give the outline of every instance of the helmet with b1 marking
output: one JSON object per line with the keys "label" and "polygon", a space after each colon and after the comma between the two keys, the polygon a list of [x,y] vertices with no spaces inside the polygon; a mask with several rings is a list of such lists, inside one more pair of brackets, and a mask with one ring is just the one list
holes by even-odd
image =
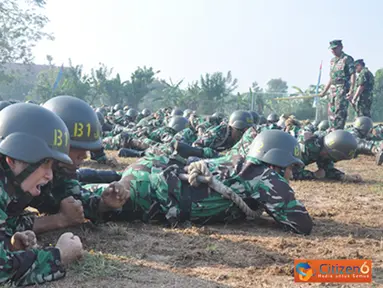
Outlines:
{"label": "helmet with b1 marking", "polygon": [[85,150],[97,150],[102,148],[101,133],[101,129],[98,117],[89,104],[82,100],[71,96],[59,96],[52,98],[46,102],[43,107],[57,114],[65,123],[70,133],[70,147]]}
{"label": "helmet with b1 marking", "polygon": [[18,103],[6,107],[0,113],[0,154],[7,156],[16,160],[22,161],[29,164],[19,175],[13,177],[16,182],[20,184],[42,164],[47,159],[52,159],[69,164],[73,164],[69,156],[69,132],[64,122],[54,113],[38,105],[26,103]]}

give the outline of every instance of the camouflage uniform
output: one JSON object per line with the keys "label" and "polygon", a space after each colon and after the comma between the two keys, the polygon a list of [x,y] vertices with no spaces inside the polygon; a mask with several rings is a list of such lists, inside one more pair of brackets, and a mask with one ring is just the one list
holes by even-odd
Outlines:
{"label": "camouflage uniform", "polygon": [[[306,134],[301,134],[298,138],[299,143],[301,148],[302,156],[302,160],[306,166],[316,162],[318,169],[323,169],[325,172],[325,178],[330,179],[337,180],[341,180],[344,173],[334,167],[334,161],[328,158],[321,156],[321,152],[324,146],[324,138],[314,135]],[[298,167],[294,166],[293,171],[293,180],[309,180],[316,179],[314,172]],[[303,138],[306,137],[306,139]]]}
{"label": "camouflage uniform", "polygon": [[356,104],[355,106],[357,114],[357,116],[364,116],[371,117],[371,109],[373,94],[374,81],[374,77],[372,73],[369,71],[367,67],[364,67],[360,73],[359,74],[356,81],[356,87],[363,86],[364,86],[364,91],[360,94]]}
{"label": "camouflage uniform", "polygon": [[96,195],[82,188],[79,182],[75,171],[73,173],[55,165],[54,172],[54,176],[53,180],[41,188],[41,194],[38,196],[33,198],[30,204],[31,207],[38,209],[40,213],[54,214],[58,213],[60,208],[60,204],[62,200],[70,196],[81,201],[84,211],[84,217],[94,222],[98,222],[103,217],[99,213],[99,204],[101,199],[99,195]]}
{"label": "camouflage uniform", "polygon": [[232,128],[227,124],[224,123],[220,125],[209,129],[193,143],[193,146],[198,147],[206,147],[211,148],[218,151],[222,151],[226,150],[230,148],[235,144],[231,139]]}
{"label": "camouflage uniform", "polygon": [[192,143],[197,140],[197,136],[193,129],[189,128],[187,128],[175,134],[171,142],[176,141],[182,142],[186,144],[190,145],[194,144]]}
{"label": "camouflage uniform", "polygon": [[[42,249],[30,249],[27,251],[12,251],[10,242],[12,235],[16,232],[21,232],[27,230],[32,230],[33,227],[34,217],[27,215],[23,215],[23,211],[28,204],[29,200],[26,194],[19,188],[15,194],[23,193],[23,198],[18,198],[13,195],[8,194],[5,189],[7,181],[4,170],[1,167],[0,174],[0,284],[10,283],[22,286],[38,284],[59,279],[65,276],[65,271],[61,265],[61,258],[59,249],[54,247],[50,247]],[[25,199],[28,201],[22,201]]]}
{"label": "camouflage uniform", "polygon": [[105,150],[119,150],[121,147],[122,149],[121,145],[122,137],[123,135],[121,133],[115,136],[112,136],[104,137],[102,141],[104,146]]}
{"label": "camouflage uniform", "polygon": [[[374,148],[378,148],[383,147],[383,139],[379,139],[374,136],[374,135],[370,134],[366,136],[365,136],[357,129],[353,127],[349,127],[351,128],[345,130],[351,133],[357,141],[358,145],[358,148],[356,152],[355,157],[359,154],[374,155]],[[366,149],[367,147],[368,151]]]}
{"label": "camouflage uniform", "polygon": [[352,57],[342,52],[341,56],[332,58],[330,66],[331,89],[329,105],[329,116],[330,126],[336,129],[343,129],[345,125],[347,117],[347,111],[349,102],[346,98],[350,88],[350,79],[351,75],[355,73],[354,60]]}
{"label": "camouflage uniform", "polygon": [[[242,220],[246,218],[243,212],[230,200],[223,198],[221,194],[210,189],[206,184],[202,184],[197,188],[190,186],[188,182],[182,181],[178,178],[178,173],[184,173],[183,165],[163,156],[144,158],[129,166],[123,174],[122,183],[130,188],[130,197],[120,212],[111,212],[109,219],[131,221],[138,219],[145,221],[154,220],[166,220],[173,225],[187,221],[200,223],[223,222],[228,222],[236,220]],[[250,163],[245,163],[245,159],[240,157],[235,166],[230,162],[217,164],[214,160],[209,160],[207,164],[209,169],[216,178],[242,197],[245,202],[254,210],[263,209],[277,221],[284,229],[303,234],[309,234],[312,227],[312,221],[305,208],[294,196],[294,192],[285,179],[274,171],[256,159],[247,159]],[[93,185],[93,190],[97,193],[105,187]]]}
{"label": "camouflage uniform", "polygon": [[378,125],[374,126],[372,133],[372,135],[370,135],[370,138],[373,140],[383,140],[383,124],[376,124]]}

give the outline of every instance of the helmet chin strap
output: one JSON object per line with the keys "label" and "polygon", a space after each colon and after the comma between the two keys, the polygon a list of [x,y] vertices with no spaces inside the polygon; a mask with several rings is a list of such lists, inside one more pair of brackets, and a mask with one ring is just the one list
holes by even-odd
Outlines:
{"label": "helmet chin strap", "polygon": [[35,163],[31,164],[28,163],[28,166],[20,173],[16,177],[6,161],[4,156],[4,158],[2,158],[1,163],[5,170],[6,176],[13,181],[16,185],[20,186],[22,182],[26,179],[38,169],[45,161],[45,159],[43,159]]}

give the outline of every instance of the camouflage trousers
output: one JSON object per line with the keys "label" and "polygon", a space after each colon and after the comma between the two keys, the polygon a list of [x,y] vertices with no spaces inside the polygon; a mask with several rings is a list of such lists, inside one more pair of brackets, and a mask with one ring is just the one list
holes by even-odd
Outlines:
{"label": "camouflage trousers", "polygon": [[362,95],[360,95],[360,97],[354,108],[356,112],[358,117],[364,116],[369,117],[371,118],[371,114],[372,98],[372,93],[370,92],[366,92],[368,93],[362,93]]}
{"label": "camouflage trousers", "polygon": [[346,94],[349,92],[349,87],[342,85],[331,85],[331,92],[330,101],[328,107],[328,111],[329,117],[330,127],[336,129],[344,129],[346,123],[348,112],[348,108],[349,102],[346,98]]}

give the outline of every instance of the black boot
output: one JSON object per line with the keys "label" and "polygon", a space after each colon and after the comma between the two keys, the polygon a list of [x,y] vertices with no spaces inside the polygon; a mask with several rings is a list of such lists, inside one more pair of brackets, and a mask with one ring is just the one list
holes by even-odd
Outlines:
{"label": "black boot", "polygon": [[193,147],[187,144],[177,141],[176,141],[174,145],[174,148],[180,156],[186,159],[191,156],[195,156],[201,158],[203,158],[203,149],[198,147]]}
{"label": "black boot", "polygon": [[119,150],[118,156],[121,157],[126,157],[124,158],[133,157],[137,157],[135,158],[143,157],[145,153],[145,151],[140,151],[132,149],[124,148],[123,148]]}
{"label": "black boot", "polygon": [[117,171],[109,170],[100,170],[84,168],[81,168],[77,170],[77,176],[78,180],[82,183],[110,183],[115,181],[119,181],[121,179],[121,175],[116,172]]}

